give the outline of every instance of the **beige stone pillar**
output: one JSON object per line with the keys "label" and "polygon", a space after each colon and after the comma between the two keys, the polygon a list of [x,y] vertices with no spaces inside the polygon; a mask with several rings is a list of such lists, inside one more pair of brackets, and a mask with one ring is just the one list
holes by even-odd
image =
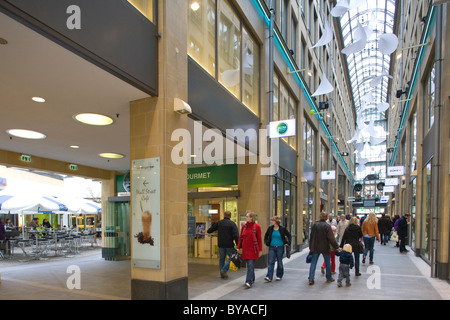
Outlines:
{"label": "beige stone pillar", "polygon": [[[140,268],[133,267],[133,260],[131,271],[131,299],[188,299],[187,279],[188,271],[187,246],[187,165],[175,165],[171,159],[172,148],[180,142],[171,142],[172,132],[176,129],[187,129],[187,115],[180,115],[174,111],[174,97],[187,101],[187,2],[183,0],[173,0],[169,1],[158,1],[158,25],[161,36],[158,49],[159,59],[159,96],[130,102],[130,150],[131,162],[135,160],[160,157],[160,218],[161,240],[160,269]],[[132,193],[131,197],[137,196]]]}

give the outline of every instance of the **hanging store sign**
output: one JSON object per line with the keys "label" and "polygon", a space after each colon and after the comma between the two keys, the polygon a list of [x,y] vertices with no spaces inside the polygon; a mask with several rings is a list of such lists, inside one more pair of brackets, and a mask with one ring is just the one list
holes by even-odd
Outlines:
{"label": "hanging store sign", "polygon": [[187,177],[188,181],[188,188],[212,187],[216,187],[233,186],[238,184],[238,178],[237,164],[232,164],[230,165],[212,166],[202,167],[198,167],[188,168],[188,173]]}
{"label": "hanging store sign", "polygon": [[272,138],[277,138],[295,136],[296,134],[296,120],[294,119],[290,119],[288,120],[282,121],[270,122],[269,127],[269,137]]}
{"label": "hanging store sign", "polygon": [[405,168],[402,166],[398,166],[394,167],[388,167],[387,170],[387,176],[401,176],[405,174]]}
{"label": "hanging store sign", "polygon": [[393,186],[386,186],[383,188],[383,192],[386,193],[395,192],[395,187]]}
{"label": "hanging store sign", "polygon": [[321,180],[335,180],[336,174],[336,172],[334,171],[322,171],[321,174]]}
{"label": "hanging store sign", "polygon": [[386,178],[385,181],[385,186],[397,186],[399,183],[399,179],[397,178]]}
{"label": "hanging store sign", "polygon": [[131,177],[132,185],[132,260],[133,266],[138,268],[161,269],[161,254],[160,203],[160,158],[147,158],[149,159],[134,160],[132,163]]}

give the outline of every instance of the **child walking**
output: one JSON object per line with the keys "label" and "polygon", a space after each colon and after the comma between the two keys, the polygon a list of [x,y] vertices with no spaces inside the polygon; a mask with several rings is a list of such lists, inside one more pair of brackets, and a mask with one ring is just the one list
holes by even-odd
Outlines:
{"label": "child walking", "polygon": [[352,246],[349,244],[345,244],[343,250],[341,251],[336,251],[335,254],[340,257],[339,260],[340,264],[339,269],[339,274],[337,282],[337,287],[342,287],[342,281],[344,277],[346,280],[346,287],[351,286],[350,279],[350,269],[352,269],[354,265],[354,259],[352,253]]}

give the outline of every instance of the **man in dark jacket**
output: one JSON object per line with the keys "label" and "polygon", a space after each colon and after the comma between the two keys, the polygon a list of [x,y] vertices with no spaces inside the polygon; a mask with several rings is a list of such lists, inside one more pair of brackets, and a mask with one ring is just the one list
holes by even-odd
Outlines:
{"label": "man in dark jacket", "polygon": [[231,212],[227,210],[224,214],[224,218],[218,222],[212,225],[206,232],[211,233],[218,231],[219,262],[220,274],[223,279],[227,279],[228,277],[227,273],[229,269],[230,263],[230,259],[225,264],[226,255],[230,256],[234,253],[235,249],[235,243],[237,246],[239,239],[239,233],[236,224],[230,220],[231,216]]}
{"label": "man in dark jacket", "polygon": [[308,280],[310,285],[314,285],[314,279],[317,262],[321,253],[323,255],[325,262],[327,283],[333,282],[334,280],[331,275],[330,247],[332,247],[336,250],[341,250],[338,245],[334,236],[330,225],[326,223],[328,216],[325,212],[320,212],[320,220],[315,222],[311,229],[309,248],[312,256]]}
{"label": "man in dark jacket", "polygon": [[383,213],[381,218],[378,221],[378,227],[380,235],[381,243],[381,245],[386,245],[388,242],[389,235],[392,227],[390,218],[388,217]]}
{"label": "man in dark jacket", "polygon": [[399,219],[397,231],[399,239],[400,245],[400,253],[404,252],[408,252],[408,251],[405,246],[406,246],[406,241],[408,226],[408,220],[411,214],[407,213]]}

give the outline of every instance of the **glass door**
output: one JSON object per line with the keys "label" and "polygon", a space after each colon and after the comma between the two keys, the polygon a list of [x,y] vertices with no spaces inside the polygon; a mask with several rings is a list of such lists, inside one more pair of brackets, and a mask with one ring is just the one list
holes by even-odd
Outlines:
{"label": "glass door", "polygon": [[224,211],[231,211],[231,219],[238,226],[237,198],[233,197],[226,197],[223,198],[188,199],[188,234],[189,238],[188,245],[188,254],[190,258],[211,259],[218,259],[219,255],[217,232],[209,234],[207,231],[213,224],[218,222],[224,218]]}

